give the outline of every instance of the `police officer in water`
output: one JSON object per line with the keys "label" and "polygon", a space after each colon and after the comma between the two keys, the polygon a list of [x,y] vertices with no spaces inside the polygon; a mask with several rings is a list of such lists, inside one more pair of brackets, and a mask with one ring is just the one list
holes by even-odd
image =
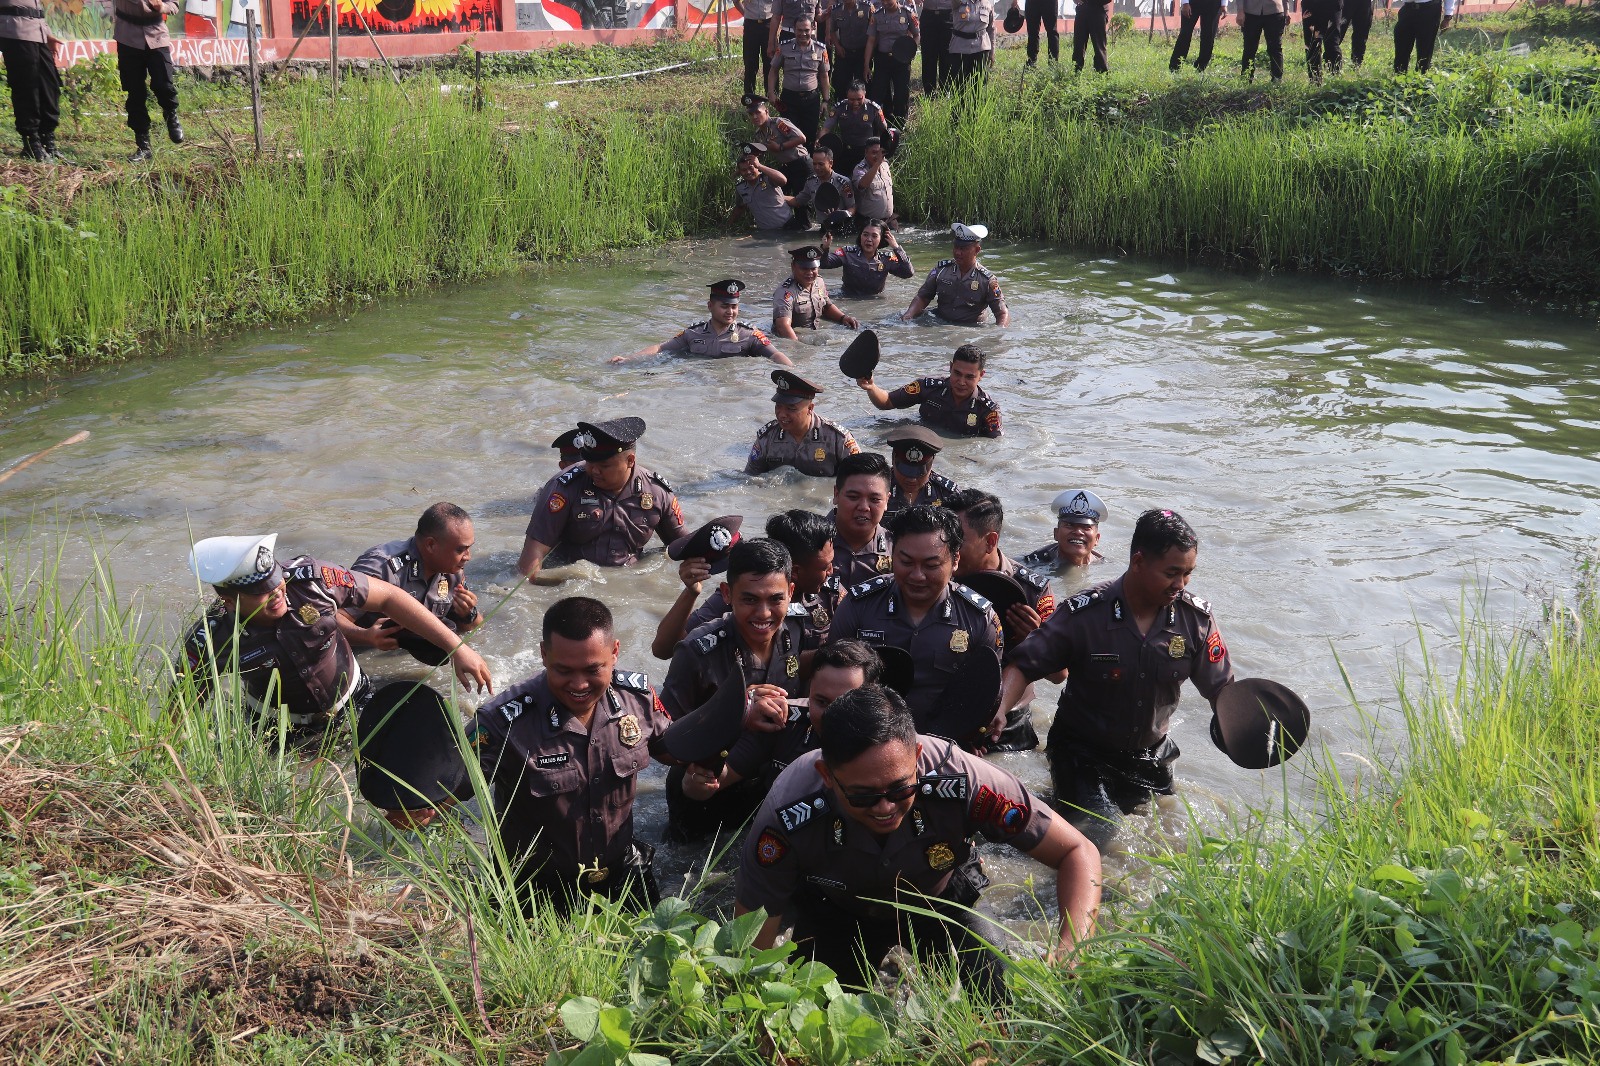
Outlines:
{"label": "police officer in water", "polygon": [[998,279],[978,261],[982,239],[988,236],[987,228],[979,225],[970,226],[957,222],[952,225],[952,258],[938,262],[901,318],[912,321],[932,304],[936,316],[948,322],[960,324],[979,324],[986,310],[991,311],[996,324],[1003,327],[1009,325],[1009,312],[1004,301]]}
{"label": "police officer in water", "polygon": [[980,384],[986,371],[987,353],[976,344],[966,343],[957,348],[952,356],[947,376],[922,378],[889,392],[876,385],[871,377],[857,379],[857,383],[867,394],[875,408],[887,411],[916,407],[921,421],[942,431],[960,436],[980,436],[995,438],[1001,435],[1001,413],[997,402]]}
{"label": "police officer in water", "polygon": [[1089,566],[1105,559],[1098,549],[1101,536],[1100,527],[1108,515],[1108,507],[1102,499],[1088,489],[1068,489],[1057,495],[1052,502],[1050,512],[1056,522],[1053,542],[1023,556],[1023,564],[1033,568],[1054,573],[1066,571],[1086,572]]}
{"label": "police officer in water", "polygon": [[630,355],[613,357],[609,362],[614,366],[661,353],[682,353],[697,357],[723,358],[739,356],[764,357],[782,365],[792,365],[791,360],[772,345],[766,333],[749,325],[741,326],[738,320],[739,299],[746,286],[740,279],[724,279],[709,286],[711,293],[707,305],[710,316],[707,320],[691,325],[669,340],[648,346]]}
{"label": "police officer in water", "polygon": [[[802,954],[831,967],[847,985],[870,985],[883,956],[896,944],[955,951],[964,982],[992,1000],[1004,994],[1004,961],[988,945],[1004,943],[1005,935],[973,910],[989,882],[982,870],[973,840],[1008,844],[1057,872],[1056,894],[1062,925],[1049,961],[1058,961],[1094,930],[1100,898],[1102,867],[1095,847],[1005,770],[967,753],[945,739],[919,734],[907,706],[893,690],[870,684],[836,698],[820,717],[818,758],[802,754],[778,776],[745,838],[736,884],[736,913],[763,909],[768,916],[754,943],[762,950],[773,945],[785,914],[794,914],[793,938]],[[913,914],[895,904],[933,912],[937,917]]]}
{"label": "police officer in water", "polygon": [[772,399],[775,417],[759,431],[744,468],[745,474],[762,474],[783,466],[792,466],[808,476],[832,477],[839,461],[861,450],[849,430],[815,413],[815,398],[823,389],[790,370],[775,370],[771,376],[776,386]]}
{"label": "police officer in water", "polygon": [[911,506],[939,506],[943,500],[961,491],[959,486],[949,478],[933,470],[934,461],[943,447],[936,434],[923,426],[901,426],[885,436],[892,449],[894,485],[886,509],[886,515],[891,516]]}
{"label": "police officer in water", "polygon": [[[475,541],[473,525],[467,512],[453,503],[443,502],[430,506],[419,519],[414,536],[376,546],[363,553],[349,569],[397,585],[454,633],[469,632],[482,624],[476,598],[464,580],[464,569]],[[351,645],[386,650],[400,647],[427,665],[439,665],[448,653],[373,611],[351,614],[341,610],[338,623]]]}
{"label": "police officer in water", "polygon": [[580,422],[577,443],[584,460],[549,480],[538,492],[516,569],[531,582],[552,555],[563,564],[582,558],[602,566],[627,566],[637,561],[639,551],[656,535],[669,544],[686,531],[682,511],[674,492],[664,479],[636,463],[635,444],[647,429],[643,418],[629,417],[594,423]]}
{"label": "police officer in water", "polygon": [[372,691],[338,622],[340,609],[369,609],[393,619],[399,626],[431,642],[453,661],[455,674],[464,686],[492,691],[489,670],[484,660],[417,600],[396,585],[302,555],[281,566],[274,557],[277,535],[209,537],[193,545],[189,566],[200,582],[211,585],[219,597],[186,635],[184,668],[199,705],[218,687],[227,692],[229,675],[237,669],[244,698],[260,724],[269,724],[280,705],[294,730],[324,730],[353,702],[358,709]]}
{"label": "police officer in water", "polygon": [[[1211,704],[1233,679],[1228,652],[1209,604],[1186,590],[1197,559],[1198,537],[1183,517],[1170,510],[1149,510],[1140,516],[1133,534],[1128,567],[1121,577],[1094,586],[1062,602],[1050,619],[1012,650],[1004,675],[1002,707],[1014,707],[1029,683],[1065,669],[1068,673],[1046,744],[1058,807],[1100,844],[1114,836],[1119,813],[1131,813],[1154,795],[1173,795],[1173,764],[1181,752],[1166,733],[1184,681],[1189,680]],[[996,736],[1004,722],[999,715],[989,731]]]}

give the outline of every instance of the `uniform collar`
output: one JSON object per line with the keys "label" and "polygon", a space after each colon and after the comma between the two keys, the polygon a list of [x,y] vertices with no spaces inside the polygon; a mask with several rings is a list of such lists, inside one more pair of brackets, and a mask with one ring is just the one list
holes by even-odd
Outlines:
{"label": "uniform collar", "polygon": [[[924,616],[924,621],[935,618],[940,621],[948,622],[953,619],[954,610],[949,583],[939,597]],[[887,613],[891,616],[898,614],[900,589],[897,582],[891,582]]]}

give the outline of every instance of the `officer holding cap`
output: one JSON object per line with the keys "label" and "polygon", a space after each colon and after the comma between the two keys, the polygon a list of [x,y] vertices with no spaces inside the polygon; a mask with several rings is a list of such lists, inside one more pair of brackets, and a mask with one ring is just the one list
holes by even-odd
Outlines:
{"label": "officer holding cap", "polygon": [[[386,581],[403,590],[454,633],[468,633],[482,624],[475,594],[468,588],[463,574],[475,541],[472,521],[466,511],[453,503],[443,502],[430,506],[419,519],[413,536],[373,547],[356,559],[350,570]],[[341,612],[340,625],[351,645],[385,649],[400,647],[425,664],[438,665],[447,654],[424,639],[404,631],[376,611],[358,613]]]}
{"label": "officer holding cap", "polygon": [[403,628],[422,637],[453,657],[455,672],[463,685],[491,691],[489,669],[482,658],[411,596],[394,585],[302,555],[281,566],[274,555],[277,535],[209,537],[193,545],[189,567],[201,582],[213,586],[219,598],[184,638],[185,668],[202,703],[219,680],[227,691],[226,675],[237,669],[247,705],[269,722],[277,707],[264,704],[269,694],[285,709],[294,728],[324,729],[353,700],[359,704],[371,690],[338,623],[340,608],[366,608],[394,619]]}
{"label": "officer holding cap", "polygon": [[976,324],[982,321],[985,309],[992,311],[996,324],[1003,327],[1009,324],[1009,315],[997,278],[978,261],[982,239],[988,235],[987,227],[979,225],[968,225],[957,222],[952,225],[953,245],[952,258],[942,261],[932,270],[903,316],[907,322],[914,319],[934,302],[934,313],[944,321],[961,324]]}
{"label": "officer holding cap", "polygon": [[558,451],[558,470],[564,471],[581,460],[581,451],[575,443],[576,437],[582,432],[575,427],[564,432],[551,442],[550,447]]}
{"label": "officer holding cap", "polygon": [[939,506],[944,499],[960,491],[959,487],[948,478],[933,471],[933,462],[943,447],[936,434],[922,426],[903,426],[891,431],[885,438],[892,448],[894,485],[885,512],[888,517],[910,506]]}
{"label": "officer holding cap", "polygon": [[547,482],[538,493],[516,570],[532,581],[554,549],[561,564],[582,558],[603,566],[624,566],[636,563],[638,554],[654,534],[668,544],[686,531],[680,504],[666,480],[636,463],[635,443],[646,431],[645,421],[634,416],[594,423],[580,422],[577,442],[584,460]]}
{"label": "officer holding cap", "polygon": [[[755,138],[760,151],[769,153],[773,163],[786,179],[782,184],[791,196],[803,189],[811,173],[811,168],[806,135],[795,123],[784,117],[772,115],[770,102],[764,96],[752,95],[742,98],[748,116],[755,129]],[[809,213],[803,209],[796,213],[793,228],[804,229],[809,227]]]}
{"label": "officer holding cap", "polygon": [[726,279],[709,285],[711,292],[707,305],[710,315],[708,320],[691,325],[669,340],[652,345],[630,355],[614,357],[610,362],[615,365],[662,353],[684,353],[692,356],[712,358],[726,358],[739,356],[764,357],[782,365],[793,365],[790,359],[771,344],[766,334],[755,328],[738,324],[739,295],[747,288],[740,279]]}
{"label": "officer holding cap", "polygon": [[1056,520],[1053,543],[1029,553],[1022,560],[1027,566],[1058,573],[1067,568],[1085,570],[1094,562],[1103,561],[1104,557],[1097,549],[1101,534],[1100,527],[1108,514],[1108,507],[1100,497],[1086,489],[1068,489],[1056,495],[1049,510]]}
{"label": "officer holding cap", "polygon": [[832,477],[840,460],[861,450],[849,430],[815,413],[815,398],[823,389],[790,370],[774,370],[771,376],[777,388],[772,398],[775,417],[760,430],[752,447],[744,470],[745,474],[762,474],[782,466],[792,466],[808,476]]}
{"label": "officer holding cap", "polygon": [[794,21],[794,37],[779,46],[768,73],[768,94],[777,95],[780,78],[783,86],[781,97],[786,113],[790,115],[809,143],[817,139],[822,101],[822,92],[829,79],[829,60],[827,47],[816,38],[816,25],[811,15],[802,15]]}
{"label": "officer holding cap", "polygon": [[758,230],[808,229],[808,222],[795,214],[784,191],[790,181],[786,173],[761,163],[761,153],[766,150],[766,144],[746,142],[740,146],[740,155],[735,164],[736,179],[734,189],[736,203],[730,215],[730,221],[738,222],[748,210]]}
{"label": "officer holding cap", "polygon": [[951,359],[947,376],[921,378],[889,393],[878,387],[870,377],[857,379],[857,383],[867,394],[874,407],[880,410],[893,410],[917,407],[920,420],[925,424],[955,435],[995,438],[1001,435],[1001,413],[997,402],[980,384],[986,370],[987,354],[979,345],[968,343],[957,348]]}
{"label": "officer holding cap", "polygon": [[[1098,844],[1114,836],[1118,813],[1130,813],[1155,795],[1173,794],[1172,765],[1181,752],[1166,733],[1186,678],[1212,703],[1233,678],[1228,652],[1209,604],[1185,589],[1196,564],[1198,537],[1185,520],[1171,510],[1150,510],[1141,515],[1134,530],[1128,568],[1120,578],[1094,586],[1063,601],[1049,619],[1012,650],[1005,670],[1001,707],[1014,707],[1029,683],[1065,669],[1067,676],[1047,742],[1058,807]],[[991,723],[991,735],[999,734],[1003,719]]]}
{"label": "officer holding cap", "polygon": [[775,290],[773,298],[773,332],[776,336],[797,340],[796,328],[816,328],[823,319],[844,324],[853,330],[860,327],[860,321],[844,313],[830,298],[825,283],[820,277],[820,266],[824,253],[813,244],[790,250],[792,275]]}

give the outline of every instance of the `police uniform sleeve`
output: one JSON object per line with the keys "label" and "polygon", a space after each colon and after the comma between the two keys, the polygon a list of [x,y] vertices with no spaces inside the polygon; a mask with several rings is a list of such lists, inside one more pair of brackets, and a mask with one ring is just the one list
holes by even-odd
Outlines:
{"label": "police uniform sleeve", "polygon": [[1197,689],[1208,702],[1213,701],[1222,688],[1234,680],[1229,653],[1219,627],[1214,618],[1207,613],[1202,617],[1200,626],[1201,646],[1195,653],[1195,660],[1191,672],[1191,679]]}
{"label": "police uniform sleeve", "polygon": [[689,346],[686,330],[661,343],[660,352],[677,352],[686,351]]}
{"label": "police uniform sleeve", "polygon": [[743,354],[750,357],[762,357],[770,359],[779,354],[766,332],[750,327]]}
{"label": "police uniform sleeve", "polygon": [[931,301],[936,297],[938,289],[938,275],[943,264],[939,264],[931,271],[917,291],[917,298],[926,301]]}
{"label": "police uniform sleeve", "polygon": [[662,496],[657,503],[661,516],[656,532],[664,544],[668,544],[687,533],[681,506],[675,493],[658,478],[653,478],[654,484],[661,491]]}
{"label": "police uniform sleeve", "polygon": [[837,249],[832,249],[825,253],[819,269],[835,269],[843,266],[845,259],[843,250]]}
{"label": "police uniform sleeve", "polygon": [[888,401],[893,409],[902,409],[917,406],[922,402],[923,383],[919,380],[907,384],[888,393]]}
{"label": "police uniform sleeve", "polygon": [[387,580],[386,574],[390,573],[389,558],[382,553],[381,546],[369,549],[356,559],[349,568],[353,572]]}
{"label": "police uniform sleeve", "polygon": [[506,758],[510,731],[504,708],[513,705],[519,698],[515,691],[508,691],[480,706],[466,727],[466,735],[469,746],[477,758],[482,775],[487,782],[498,784],[503,788],[515,788],[514,771],[520,771],[521,765],[515,758]]}
{"label": "police uniform sleeve", "polygon": [[1031,682],[1069,666],[1076,644],[1074,612],[1056,609],[1048,619],[1013,648],[1008,659],[1009,665],[1015,666]]}
{"label": "police uniform sleeve", "polygon": [[669,758],[664,739],[666,729],[671,725],[672,719],[668,714],[661,698],[654,688],[647,685],[650,708],[646,725],[648,736],[648,749],[654,759],[667,762]]}
{"label": "police uniform sleeve", "polygon": [[778,739],[783,736],[783,732],[769,733],[744,731],[739,736],[726,757],[726,765],[743,779],[751,779],[772,759],[772,751]]}
{"label": "police uniform sleeve", "polygon": [[699,705],[696,699],[699,677],[698,653],[686,642],[680,642],[674,651],[659,697],[665,714],[674,719],[681,717]]}
{"label": "police uniform sleeve", "polygon": [[846,179],[840,192],[841,200],[841,207],[853,214],[856,210],[856,195],[854,183]]}
{"label": "police uniform sleeve", "polygon": [[966,756],[960,763],[969,776],[968,832],[980,834],[989,841],[1010,845],[1024,852],[1032,851],[1044,841],[1054,816],[1046,804],[1031,793],[1015,775],[994,764],[973,756]]}
{"label": "police uniform sleeve", "polygon": [[752,445],[743,472],[750,475],[762,474],[767,472],[771,467],[763,455],[761,449],[761,442],[759,438]]}
{"label": "police uniform sleeve", "polygon": [[914,268],[910,259],[903,249],[892,249],[888,261],[887,272],[893,276],[903,278],[910,278],[914,276]]}
{"label": "police uniform sleeve", "polygon": [[327,594],[338,607],[360,608],[366,604],[370,590],[370,579],[367,574],[355,572],[318,560],[313,559],[290,569],[290,577],[303,579],[308,577],[321,583]]}
{"label": "police uniform sleeve", "polygon": [[785,283],[776,289],[773,296],[773,321],[792,319],[793,302],[794,298],[793,289]]}
{"label": "police uniform sleeve", "polygon": [[987,304],[990,310],[997,318],[1006,312],[1006,305],[1004,301],[998,277],[991,275],[988,281],[988,289]]}
{"label": "police uniform sleeve", "polygon": [[572,490],[561,481],[566,475],[565,471],[548,481],[537,495],[530,519],[525,531],[525,536],[548,546],[553,546],[560,542],[571,514],[571,500]]}
{"label": "police uniform sleeve", "polygon": [[848,429],[840,427],[840,443],[841,449],[851,455],[859,454],[860,448],[858,443]]}
{"label": "police uniform sleeve", "polygon": [[855,639],[859,628],[859,609],[854,596],[847,592],[836,609],[830,625],[829,634],[831,640]]}
{"label": "police uniform sleeve", "polygon": [[797,858],[791,854],[792,847],[780,820],[770,792],[751,824],[760,828],[747,834],[736,879],[736,900],[749,909],[765,908],[769,916],[778,915],[788,906],[796,891],[800,875]]}
{"label": "police uniform sleeve", "polygon": [[802,188],[795,196],[796,203],[806,205],[812,204],[820,185],[819,179],[813,174],[806,182]]}

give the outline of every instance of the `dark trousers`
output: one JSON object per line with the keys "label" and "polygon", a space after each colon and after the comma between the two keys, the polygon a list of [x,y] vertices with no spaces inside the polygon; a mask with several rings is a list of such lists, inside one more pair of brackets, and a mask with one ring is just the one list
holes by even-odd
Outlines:
{"label": "dark trousers", "polygon": [[1180,749],[1168,738],[1151,748],[1134,751],[1115,751],[1052,736],[1047,744],[1056,810],[1103,850],[1115,835],[1119,816],[1131,813],[1156,795],[1173,795],[1172,763],[1180,756]]}
{"label": "dark trousers", "polygon": [[932,901],[916,895],[901,902],[939,913],[941,919],[909,914],[885,904],[865,904],[866,916],[844,909],[808,884],[796,895],[794,936],[800,956],[820,962],[836,972],[840,984],[873,987],[876,969],[893,946],[915,947],[924,959],[934,952],[955,952],[963,983],[995,1002],[1004,996],[1006,961],[983,943],[1005,944],[1005,933],[986,919],[965,909],[975,907],[988,881],[975,856],[955,871],[940,898]]}
{"label": "dark trousers", "polygon": [[1394,25],[1394,73],[1404,73],[1408,70],[1413,47],[1416,53],[1418,73],[1423,73],[1430,69],[1442,17],[1442,0],[1430,0],[1430,2],[1401,4]]}
{"label": "dark trousers", "polygon": [[[767,48],[770,30],[770,20],[754,20],[746,19],[743,24],[744,93],[748,95],[764,92],[770,64]],[[759,69],[761,90],[757,89],[757,74]]]}
{"label": "dark trousers", "polygon": [[1049,60],[1059,61],[1059,32],[1058,23],[1059,15],[1058,0],[1026,0],[1025,13],[1027,32],[1027,58],[1030,63],[1036,61],[1039,48],[1040,29],[1043,28],[1047,38]]}
{"label": "dark trousers", "polygon": [[850,82],[861,77],[865,64],[866,54],[864,48],[853,50],[839,48],[831,74],[833,100],[838,101],[845,97]]}
{"label": "dark trousers", "polygon": [[1374,14],[1374,0],[1344,0],[1340,28],[1340,41],[1342,46],[1346,31],[1353,31],[1350,36],[1350,61],[1353,67],[1359,68],[1363,63]]}
{"label": "dark trousers", "polygon": [[669,770],[665,789],[669,815],[668,824],[664,832],[664,839],[678,843],[695,843],[716,833],[723,842],[739,833],[745,824],[760,806],[767,793],[767,783],[760,779],[745,779],[715,793],[706,801],[694,800],[684,794],[683,783],[688,767],[677,764]]}
{"label": "dark trousers", "polygon": [[1264,35],[1272,82],[1281,81],[1283,73],[1282,33],[1288,16],[1280,14],[1268,14],[1262,15],[1246,14],[1243,29],[1243,52],[1240,71],[1254,81],[1254,60]]}
{"label": "dark trousers", "polygon": [[178,96],[175,84],[175,73],[171,58],[170,48],[144,49],[119,44],[117,50],[118,71],[121,87],[126,94],[127,124],[141,142],[149,137],[150,119],[147,108],[146,75],[149,82],[149,93],[153,93],[164,112],[175,112],[178,107]]}
{"label": "dark trousers", "polygon": [[[786,180],[783,191],[786,196],[795,196],[799,194],[814,173],[808,155],[795,160],[775,164],[775,168],[784,174]],[[810,205],[796,205],[792,208],[794,216],[785,228],[804,230],[810,226],[811,210]]]}
{"label": "dark trousers", "polygon": [[1321,83],[1324,64],[1331,73],[1337,74],[1342,67],[1339,26],[1341,19],[1341,0],[1307,0],[1302,10],[1302,27],[1305,46],[1308,77],[1314,83]]}
{"label": "dark trousers", "polygon": [[1180,16],[1180,28],[1169,64],[1170,69],[1175,72],[1179,70],[1190,49],[1194,29],[1198,24],[1200,40],[1198,54],[1193,65],[1195,72],[1205,71],[1210,62],[1222,12],[1221,0],[1189,0],[1182,10],[1187,10],[1187,15]]}
{"label": "dark trousers", "polygon": [[1083,0],[1077,6],[1074,22],[1073,41],[1073,60],[1075,69],[1079,71],[1083,69],[1086,46],[1092,41],[1093,47],[1093,66],[1095,71],[1104,73],[1109,71],[1107,52],[1107,36],[1109,3],[1097,3],[1092,0]]}
{"label": "dark trousers", "polygon": [[873,74],[869,96],[883,107],[890,121],[902,125],[908,112],[911,69],[909,64],[900,62],[887,52],[879,51],[873,56]]}
{"label": "dark trousers", "polygon": [[11,90],[15,127],[23,137],[53,135],[59,124],[59,99],[61,83],[51,47],[45,43],[0,38],[0,53],[4,59],[7,80]]}
{"label": "dark trousers", "polygon": [[820,89],[807,91],[793,91],[785,89],[780,95],[780,100],[784,106],[784,116],[798,127],[804,135],[808,147],[815,142],[821,118],[822,95]]}
{"label": "dark trousers", "polygon": [[1030,701],[1010,710],[1007,715],[1006,723],[997,741],[986,746],[986,753],[998,753],[1024,751],[1034,751],[1039,745],[1039,738],[1033,723]]}
{"label": "dark trousers", "polygon": [[931,94],[942,90],[949,82],[951,75],[951,57],[948,50],[951,36],[952,14],[949,10],[925,11],[922,17],[920,45],[922,50],[922,87],[924,93]]}
{"label": "dark trousers", "polygon": [[951,84],[958,87],[964,85],[970,80],[977,79],[981,80],[987,73],[992,61],[992,52],[982,51],[981,52],[952,54],[949,58],[952,62],[953,69]]}

